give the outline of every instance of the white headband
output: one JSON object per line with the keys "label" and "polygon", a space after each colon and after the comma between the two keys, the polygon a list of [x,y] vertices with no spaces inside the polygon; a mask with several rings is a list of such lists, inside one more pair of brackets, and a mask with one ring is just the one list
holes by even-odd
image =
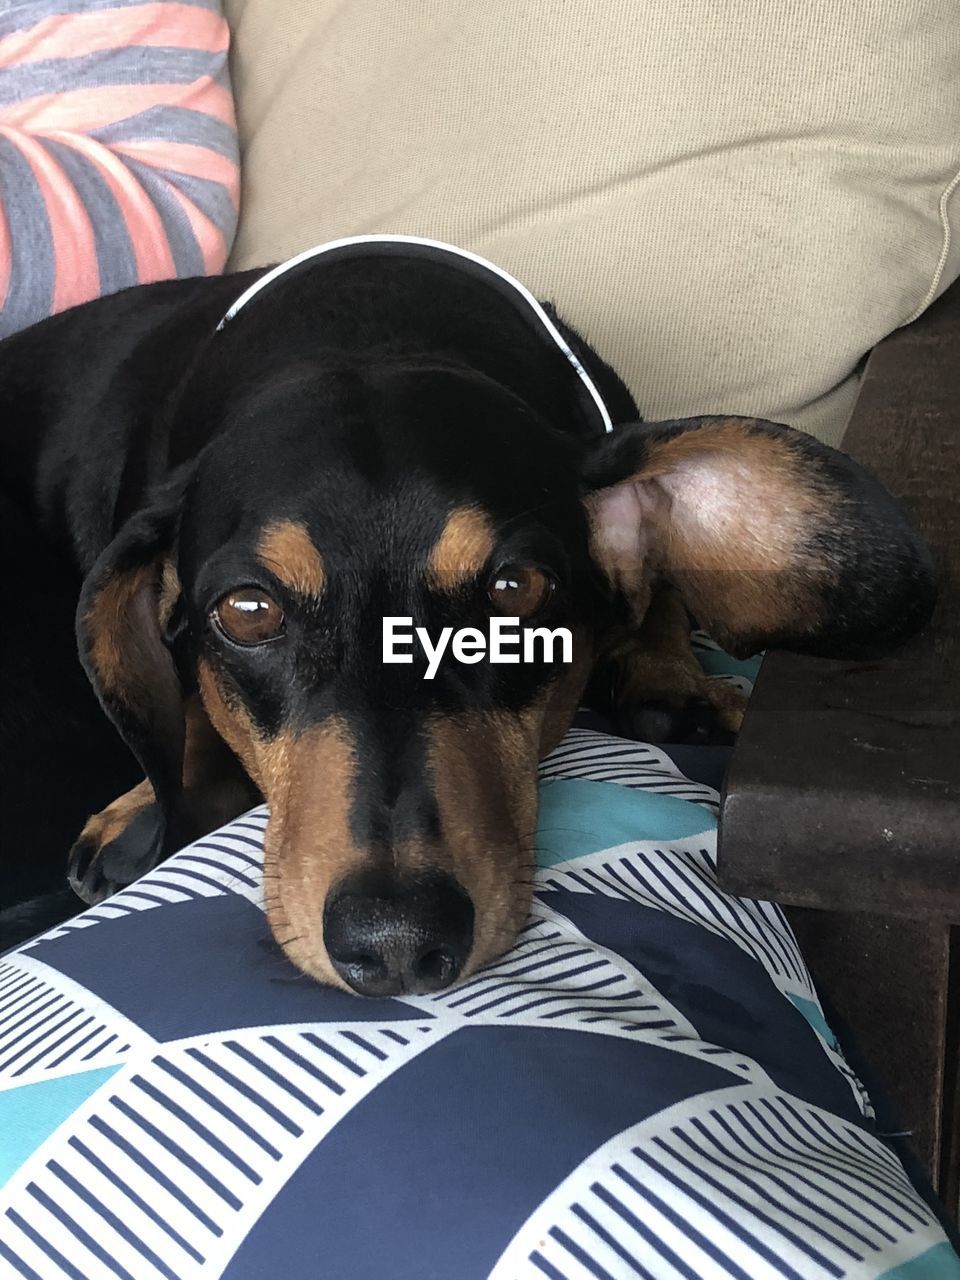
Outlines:
{"label": "white headband", "polygon": [[526,304],[572,367],[593,401],[601,418],[606,432],[613,431],[613,421],[597,387],[548,314],[527,288],[502,268],[473,253],[439,241],[414,236],[376,234],[338,239],[309,249],[270,269],[243,292],[231,306],[217,326],[218,333],[258,294],[275,280],[305,262],[338,249],[369,244],[397,244],[415,246],[438,251],[466,260],[490,273],[512,288]]}

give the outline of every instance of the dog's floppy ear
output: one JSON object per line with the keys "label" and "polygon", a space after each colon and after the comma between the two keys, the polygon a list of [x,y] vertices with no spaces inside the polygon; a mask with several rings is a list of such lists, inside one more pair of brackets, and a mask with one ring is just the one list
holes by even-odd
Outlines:
{"label": "dog's floppy ear", "polygon": [[595,559],[641,614],[646,609],[651,584],[659,578],[674,583],[697,622],[732,652],[741,656],[770,646],[835,657],[865,657],[885,650],[908,638],[928,620],[936,598],[935,574],[928,549],[891,496],[852,459],[790,428],[752,418],[706,417],[682,421],[621,426],[597,442],[584,458],[582,475]]}
{"label": "dog's floppy ear", "polygon": [[160,860],[180,794],[185,736],[184,695],[166,634],[180,591],[172,556],[186,476],[179,476],[158,492],[148,505],[129,518],[95,563],[83,583],[77,611],[77,635],[81,661],[103,707],[141,765],[158,801],[159,819],[153,839],[154,849],[144,851],[144,870]]}

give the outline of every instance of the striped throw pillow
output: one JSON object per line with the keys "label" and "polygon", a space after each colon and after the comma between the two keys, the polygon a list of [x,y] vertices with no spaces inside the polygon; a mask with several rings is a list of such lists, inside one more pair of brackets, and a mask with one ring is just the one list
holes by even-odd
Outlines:
{"label": "striped throw pillow", "polygon": [[214,273],[223,267],[237,225],[238,159],[233,103],[226,64],[230,32],[217,0],[10,0],[0,7],[0,337],[65,308],[127,286],[170,277]]}

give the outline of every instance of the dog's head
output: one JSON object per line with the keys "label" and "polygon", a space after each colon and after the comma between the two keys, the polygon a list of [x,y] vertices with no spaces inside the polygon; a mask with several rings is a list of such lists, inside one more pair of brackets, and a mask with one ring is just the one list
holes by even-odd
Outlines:
{"label": "dog's head", "polygon": [[[850,460],[784,427],[749,419],[721,418],[662,424],[623,424],[607,435],[590,422],[556,350],[500,300],[461,292],[438,303],[430,282],[394,269],[387,296],[412,292],[386,329],[366,306],[378,279],[367,264],[359,290],[328,278],[324,304],[301,309],[296,322],[266,299],[222,335],[177,410],[171,476],[107,549],[87,580],[78,614],[82,653],[105,707],[140,758],[173,829],[182,769],[184,696],[195,686],[211,721],[270,804],[265,880],[270,924],[293,962],[320,980],[372,995],[438,989],[508,949],[529,908],[537,810],[536,767],[568,727],[591,667],[597,636],[617,597],[641,618],[656,580],[674,582],[700,624],[736,653],[777,645],[844,656],[884,647],[914,631],[932,607],[931,571],[924,549],[891,499]],[[420,641],[397,645],[409,662],[384,662],[384,619],[410,619],[398,632],[422,628],[432,646],[467,627],[473,630],[434,666]],[[518,662],[493,663],[479,650],[498,618],[519,618]],[[535,628],[570,632],[572,653],[530,643]],[[170,851],[160,830],[138,870]],[[193,434],[208,441],[195,458],[181,443]],[[405,315],[416,335],[397,333]]]}

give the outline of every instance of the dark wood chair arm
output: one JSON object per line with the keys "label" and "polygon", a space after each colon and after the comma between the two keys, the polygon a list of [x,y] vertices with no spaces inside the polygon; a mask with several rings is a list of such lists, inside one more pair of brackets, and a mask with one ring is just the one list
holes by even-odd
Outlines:
{"label": "dark wood chair arm", "polygon": [[765,658],[733,756],[721,811],[719,864],[722,884],[735,892],[794,905],[960,921],[960,284],[949,291],[921,319],[882,342],[870,356],[843,447],[882,480],[914,516],[937,557],[942,573],[941,600],[926,632],[889,658],[867,663],[829,661],[773,652]]}

